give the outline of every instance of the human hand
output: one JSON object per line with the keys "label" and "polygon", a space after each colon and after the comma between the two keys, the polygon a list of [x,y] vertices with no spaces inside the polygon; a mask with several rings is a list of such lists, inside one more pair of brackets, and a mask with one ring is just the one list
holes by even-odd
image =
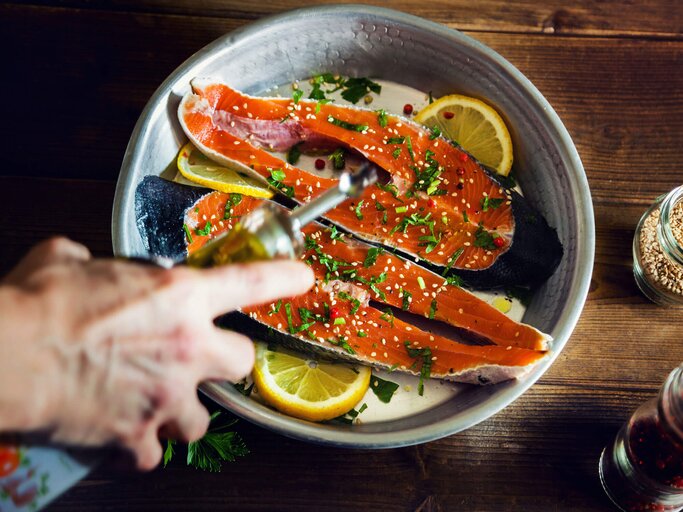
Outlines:
{"label": "human hand", "polygon": [[286,261],[233,265],[202,270],[179,267],[169,270],[121,261],[92,259],[86,247],[58,237],[36,246],[0,284],[0,314],[3,326],[0,336],[0,430],[48,429],[52,441],[93,446],[115,442],[134,453],[139,469],[155,468],[162,454],[157,432],[162,428],[172,436],[189,442],[202,436],[208,425],[208,414],[197,398],[196,389],[200,381],[215,379],[237,381],[250,373],[254,359],[252,341],[241,335],[216,328],[211,321],[217,316],[237,308],[302,293],[313,284],[313,273],[302,263]]}

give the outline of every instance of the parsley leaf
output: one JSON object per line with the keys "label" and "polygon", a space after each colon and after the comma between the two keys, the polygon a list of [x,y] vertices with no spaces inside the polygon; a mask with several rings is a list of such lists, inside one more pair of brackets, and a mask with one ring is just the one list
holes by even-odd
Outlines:
{"label": "parsley leaf", "polygon": [[187,240],[187,241],[189,244],[193,243],[193,238],[189,228],[187,225],[188,224],[183,224],[183,229],[185,233]]}
{"label": "parsley leaf", "polygon": [[357,205],[355,209],[355,214],[358,220],[363,220],[363,215],[361,212],[361,208],[364,202],[364,200],[360,200]]}
{"label": "parsley leaf", "polygon": [[362,77],[360,78],[348,78],[343,84],[344,89],[341,94],[342,98],[354,104],[370,92],[374,92],[378,94],[381,92],[381,86],[375,82],[372,81],[367,78]]}
{"label": "parsley leaf", "polygon": [[338,148],[327,158],[332,162],[334,170],[340,170],[344,169],[345,165],[345,153],[343,148]]}
{"label": "parsley leaf", "polygon": [[475,234],[474,246],[482,248],[489,250],[494,250],[497,248],[493,242],[494,238],[493,234],[485,229],[480,223]]}
{"label": "parsley leaf", "polygon": [[488,196],[484,196],[480,201],[481,207],[483,212],[487,212],[490,209],[495,209],[499,207],[505,200],[504,198],[492,198]]}
{"label": "parsley leaf", "polygon": [[377,259],[379,255],[380,255],[385,251],[380,247],[373,247],[368,250],[366,257],[364,261],[363,266],[367,268],[375,264]]}
{"label": "parsley leaf", "polygon": [[379,400],[384,403],[389,403],[394,394],[399,387],[399,385],[393,382],[382,379],[373,375],[372,374],[371,380],[370,387]]}
{"label": "parsley leaf", "polygon": [[[232,462],[238,457],[247,455],[249,451],[240,436],[235,432],[225,430],[238,422],[235,418],[219,424],[214,424],[221,412],[217,411],[211,415],[211,426],[205,435],[197,441],[189,443],[187,447],[187,465],[200,469],[215,472],[220,472],[223,461]],[[164,456],[164,467],[170,462],[174,455],[175,440],[168,440]]]}
{"label": "parsley leaf", "polygon": [[436,125],[434,125],[431,129],[431,133],[429,137],[430,140],[433,140],[440,136],[441,134],[442,133],[440,128]]}
{"label": "parsley leaf", "polygon": [[463,246],[454,252],[450,259],[448,264],[444,270],[444,271],[441,276],[446,276],[457,259],[461,256],[464,251],[464,250]]}
{"label": "parsley leaf", "polygon": [[430,308],[428,318],[431,319],[429,320],[434,319],[437,309],[437,303],[436,299],[431,300]]}
{"label": "parsley leaf", "polygon": [[347,130],[359,132],[362,132],[368,129],[368,125],[356,124],[341,120],[331,115],[327,117],[327,121],[332,124],[340,127]]}
{"label": "parsley leaf", "polygon": [[408,150],[408,152],[412,160],[414,161],[414,153],[410,136],[405,136],[406,145]]}
{"label": "parsley leaf", "polygon": [[328,230],[329,235],[331,240],[335,241],[339,241],[343,243],[347,243],[344,239],[344,233],[343,233],[337,229],[335,225],[332,225]]}
{"label": "parsley leaf", "polygon": [[292,95],[294,103],[297,104],[303,95],[303,91],[299,89],[297,89],[293,91]]}
{"label": "parsley leaf", "polygon": [[348,344],[348,339],[344,336],[338,336],[337,339],[331,338],[327,338],[326,342],[327,341],[333,345],[338,346],[344,349],[347,353],[352,354],[356,353],[354,349]]}
{"label": "parsley leaf", "polygon": [[290,165],[296,165],[300,158],[301,154],[300,147],[304,142],[299,142],[290,148],[288,152],[286,157],[287,161]]}
{"label": "parsley leaf", "polygon": [[210,221],[207,221],[203,229],[196,228],[195,231],[196,234],[202,236],[207,236],[209,235],[211,231],[212,225]]}
{"label": "parsley leaf", "polygon": [[411,301],[412,295],[409,291],[402,289],[401,290],[403,299],[402,302],[402,309],[405,311],[409,310]]}
{"label": "parsley leaf", "polygon": [[386,127],[388,123],[387,112],[383,109],[381,109],[377,111],[378,115],[378,122],[381,127]]}
{"label": "parsley leaf", "polygon": [[286,178],[285,172],[281,169],[271,169],[271,176],[267,178],[267,182],[282,192],[289,197],[294,197],[294,189],[292,186],[288,186],[281,182]]}
{"label": "parsley leaf", "polygon": [[424,391],[424,381],[430,378],[432,361],[432,353],[429,347],[419,349],[415,348],[411,348],[411,342],[406,340],[404,344],[410,357],[416,359],[422,359],[422,364],[420,370],[418,389],[418,394],[423,397]]}

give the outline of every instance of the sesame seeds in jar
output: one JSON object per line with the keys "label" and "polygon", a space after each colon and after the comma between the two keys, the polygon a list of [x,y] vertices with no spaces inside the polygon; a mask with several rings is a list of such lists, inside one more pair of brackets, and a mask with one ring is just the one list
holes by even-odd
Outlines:
{"label": "sesame seeds in jar", "polygon": [[666,306],[683,306],[683,185],[660,197],[645,213],[636,228],[633,244],[634,272],[635,279],[642,292],[655,303]]}

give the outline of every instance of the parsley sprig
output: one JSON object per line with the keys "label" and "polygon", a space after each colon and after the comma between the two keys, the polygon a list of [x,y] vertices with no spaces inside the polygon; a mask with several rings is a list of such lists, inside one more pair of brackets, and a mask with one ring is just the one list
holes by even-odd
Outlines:
{"label": "parsley sprig", "polygon": [[[238,457],[246,456],[249,451],[239,434],[228,429],[235,424],[238,420],[234,418],[230,418],[224,421],[217,421],[221,411],[216,411],[211,416],[210,428],[202,438],[187,445],[187,465],[199,469],[212,472],[221,472],[222,462],[233,462]],[[175,453],[174,447],[177,441],[168,439],[164,456],[164,468],[171,461]]]}

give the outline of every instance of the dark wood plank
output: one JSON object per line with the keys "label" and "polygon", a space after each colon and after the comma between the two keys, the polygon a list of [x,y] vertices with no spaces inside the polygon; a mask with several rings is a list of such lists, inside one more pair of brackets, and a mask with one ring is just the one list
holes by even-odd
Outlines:
{"label": "dark wood plank", "polygon": [[[2,96],[15,98],[5,106],[5,121],[0,127],[0,137],[8,142],[0,173],[9,174],[115,179],[130,133],[145,102],[165,76],[185,58],[210,41],[241,24],[240,20],[144,14],[0,5],[0,33],[8,35],[7,67],[18,77],[27,77],[18,88],[12,80],[0,81]],[[644,205],[682,180],[683,157],[678,147],[683,135],[683,41],[652,41],[478,33],[475,37],[497,50],[525,73],[549,100],[569,128],[587,170],[595,199],[611,202],[615,208],[626,202]],[[35,115],[26,115],[25,105],[31,105]],[[39,33],[41,37],[27,38],[26,33]]]}
{"label": "dark wood plank", "polygon": [[[680,14],[680,4],[675,0],[658,1],[638,0],[625,3],[620,0],[581,0],[572,2],[535,0],[516,1],[513,5],[504,0],[482,0],[473,4],[465,0],[433,0],[429,2],[415,2],[411,0],[400,0],[372,1],[363,0],[352,2],[391,8],[430,19],[462,30],[479,31],[616,36],[637,36],[679,38],[683,37],[683,25]],[[241,0],[203,0],[199,2],[189,2],[185,0],[115,0],[93,2],[86,0],[51,0],[40,4],[44,4],[123,11],[147,12],[244,19],[253,19],[299,7],[339,3],[335,0],[264,0],[257,2],[245,2]],[[21,3],[36,3],[29,0]]]}

